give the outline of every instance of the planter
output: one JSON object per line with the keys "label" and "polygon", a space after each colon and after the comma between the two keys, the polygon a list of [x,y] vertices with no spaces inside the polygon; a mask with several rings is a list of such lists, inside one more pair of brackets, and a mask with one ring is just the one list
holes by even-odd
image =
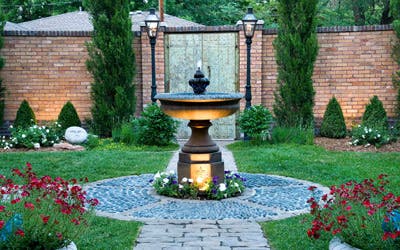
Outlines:
{"label": "planter", "polygon": [[329,246],[329,250],[359,250],[361,249],[355,248],[344,242],[338,237],[335,237],[330,241]]}
{"label": "planter", "polygon": [[71,242],[68,246],[58,249],[59,250],[77,250],[77,247],[74,242]]}

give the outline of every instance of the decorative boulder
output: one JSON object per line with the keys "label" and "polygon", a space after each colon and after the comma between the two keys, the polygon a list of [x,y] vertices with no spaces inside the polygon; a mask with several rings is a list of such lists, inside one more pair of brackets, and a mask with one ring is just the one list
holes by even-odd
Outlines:
{"label": "decorative boulder", "polygon": [[80,127],[73,126],[68,128],[67,129],[64,136],[67,141],[72,144],[78,144],[82,143],[86,141],[88,136],[87,132],[82,128]]}

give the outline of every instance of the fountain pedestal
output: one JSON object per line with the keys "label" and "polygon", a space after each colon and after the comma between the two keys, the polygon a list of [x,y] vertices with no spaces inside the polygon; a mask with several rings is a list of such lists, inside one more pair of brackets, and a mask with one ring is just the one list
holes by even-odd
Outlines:
{"label": "fountain pedestal", "polygon": [[161,103],[161,108],[166,114],[176,118],[191,120],[188,125],[192,131],[191,136],[187,143],[183,146],[179,155],[179,159],[177,169],[179,182],[184,177],[191,179],[199,185],[199,190],[205,187],[205,182],[211,179],[217,179],[218,184],[224,181],[224,165],[219,148],[209,135],[208,131],[211,124],[210,120],[217,119],[234,114],[239,108],[239,102],[243,95],[238,93],[206,93],[205,89],[209,83],[208,79],[204,77],[204,74],[198,69],[195,74],[193,79],[188,82],[194,88],[194,93],[160,93],[155,96]]}
{"label": "fountain pedestal", "polygon": [[209,127],[213,124],[208,120],[190,120],[188,126],[191,128],[192,132],[191,136],[186,144],[182,148],[179,154],[178,168],[178,180],[182,180],[183,177],[190,178],[195,177],[194,181],[199,184],[216,177],[218,183],[223,182],[224,178],[224,164],[222,160],[222,156],[218,146],[216,144],[211,138],[208,132]]}

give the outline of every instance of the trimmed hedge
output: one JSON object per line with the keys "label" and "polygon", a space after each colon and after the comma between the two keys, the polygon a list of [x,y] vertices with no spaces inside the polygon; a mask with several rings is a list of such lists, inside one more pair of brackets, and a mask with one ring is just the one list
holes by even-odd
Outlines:
{"label": "trimmed hedge", "polygon": [[321,136],[331,138],[342,138],[346,137],[347,132],[346,130],[346,126],[342,110],[340,105],[335,97],[333,97],[329,102],[325,111],[322,124],[321,123],[321,128],[320,132]]}
{"label": "trimmed hedge", "polygon": [[16,115],[16,118],[13,125],[16,129],[17,127],[24,128],[28,128],[31,126],[36,124],[36,118],[34,113],[27,100],[23,100],[21,103]]}

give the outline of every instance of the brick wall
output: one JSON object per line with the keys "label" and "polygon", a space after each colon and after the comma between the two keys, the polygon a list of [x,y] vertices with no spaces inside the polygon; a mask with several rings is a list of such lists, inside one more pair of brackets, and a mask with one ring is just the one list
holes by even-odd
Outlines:
{"label": "brick wall", "polygon": [[[7,89],[6,98],[5,120],[14,120],[18,107],[23,99],[27,99],[35,112],[37,120],[55,120],[64,104],[69,100],[75,105],[81,119],[90,118],[90,85],[92,78],[86,69],[87,52],[84,43],[90,39],[90,33],[39,32],[32,34],[5,34],[5,44],[0,53],[7,61],[0,74]],[[342,107],[348,125],[362,116],[365,106],[373,95],[378,95],[382,101],[389,117],[393,117],[397,93],[391,82],[391,75],[400,68],[391,57],[392,45],[395,35],[390,26],[367,26],[363,27],[344,27],[322,28],[318,30],[319,53],[315,66],[313,79],[316,92],[314,112],[317,120],[321,119],[330,98],[335,95]],[[251,64],[252,104],[264,104],[271,109],[274,102],[274,91],[276,87],[277,70],[272,43],[276,36],[276,31],[258,29],[253,40],[251,54]],[[240,90],[244,95],[246,80],[246,48],[245,39],[240,27],[223,27],[177,28],[163,28],[157,39],[156,48],[156,70],[157,92],[164,92],[164,32],[218,32],[235,31],[239,32],[239,78]],[[149,40],[146,34],[135,33],[134,46],[136,57],[136,73],[137,115],[142,110],[143,106],[151,102],[151,53]],[[240,105],[244,109],[244,99]]]}
{"label": "brick wall", "polygon": [[[394,32],[387,26],[367,26],[363,27],[343,27],[327,29],[320,29],[318,34],[319,48],[319,54],[315,63],[313,79],[316,93],[314,111],[317,122],[321,121],[327,105],[332,95],[337,98],[341,106],[348,126],[359,121],[365,109],[365,106],[374,95],[378,96],[383,103],[389,117],[395,117],[396,96],[397,92],[392,83],[391,75],[400,68],[391,57],[392,42],[395,38]],[[277,69],[272,42],[276,36],[275,31],[264,31],[263,44],[263,102],[267,107],[272,108],[277,76]]]}

